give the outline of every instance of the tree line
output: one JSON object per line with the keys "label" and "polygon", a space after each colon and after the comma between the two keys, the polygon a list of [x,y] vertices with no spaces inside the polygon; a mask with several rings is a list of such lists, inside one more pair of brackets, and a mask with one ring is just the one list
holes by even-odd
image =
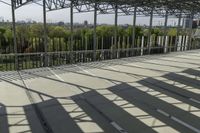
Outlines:
{"label": "tree line", "polygon": [[[16,34],[18,46],[19,51],[23,53],[26,52],[37,52],[37,49],[43,50],[43,40],[44,32],[43,25],[41,24],[22,24],[18,24],[16,28]],[[69,40],[71,35],[70,28],[69,26],[48,25],[47,28],[48,41],[49,47],[49,51],[55,51],[56,48],[59,52],[58,47],[62,47],[62,50],[69,50]],[[13,52],[13,41],[12,30],[11,26],[1,26],[0,29],[0,52],[3,53],[8,53]],[[74,48],[79,49],[84,46],[81,45],[81,41],[83,42],[87,41],[87,40],[84,40],[85,38],[92,39],[94,31],[92,27],[83,27],[81,28],[75,28],[73,34],[74,40],[75,40],[74,44]],[[96,30],[97,36],[98,37],[111,38],[114,36],[115,28],[114,26],[106,25],[99,25]],[[118,36],[121,37],[132,37],[133,31],[132,26],[118,26],[117,31]],[[135,32],[136,38],[142,36],[148,36],[148,31],[149,33],[148,27],[145,27],[137,26],[135,30]],[[155,27],[151,30],[151,34],[154,36],[160,36],[164,35],[164,29]],[[177,32],[176,28],[168,28],[167,31],[167,35],[172,36],[176,36]],[[88,45],[87,47],[91,47],[92,50],[92,41],[88,40]],[[186,34],[183,32],[181,32],[181,34]]]}

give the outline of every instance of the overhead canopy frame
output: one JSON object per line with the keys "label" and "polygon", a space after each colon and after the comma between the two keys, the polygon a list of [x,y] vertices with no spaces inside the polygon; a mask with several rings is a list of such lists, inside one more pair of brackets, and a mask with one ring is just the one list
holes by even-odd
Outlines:
{"label": "overhead canopy frame", "polygon": [[[173,16],[176,17],[180,15],[181,12],[182,16],[183,17],[187,17],[191,14],[194,14],[194,17],[198,18],[200,15],[200,1],[198,0],[46,0],[46,5],[47,11],[60,10],[58,9],[70,8],[71,4],[72,1],[73,3],[73,7],[79,12],[93,12],[94,10],[95,4],[96,2],[96,7],[100,14],[114,14],[115,12],[115,6],[117,3],[118,7],[118,12],[123,14],[126,15],[133,15],[134,13],[135,7],[137,7],[137,15],[139,15],[150,16],[152,8],[155,10],[153,12],[154,16],[159,16],[164,17],[167,9],[169,16]],[[24,5],[31,3],[39,3],[43,0],[13,0],[15,4],[15,7],[18,8]]]}

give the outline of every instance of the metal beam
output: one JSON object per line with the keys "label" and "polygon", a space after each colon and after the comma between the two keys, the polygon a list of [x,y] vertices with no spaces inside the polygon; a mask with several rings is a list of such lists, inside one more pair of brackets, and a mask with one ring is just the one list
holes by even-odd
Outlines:
{"label": "metal beam", "polygon": [[69,47],[70,55],[70,62],[73,63],[73,51],[74,37],[74,24],[73,26],[74,17],[73,12],[74,14],[73,9],[73,5],[74,7],[73,1],[71,1],[70,12],[70,34],[71,32],[70,37],[70,49]]}
{"label": "metal beam", "polygon": [[151,10],[150,19],[149,29],[148,34],[148,44],[147,42],[148,48],[148,54],[152,53],[151,52],[151,34],[153,21],[153,9],[154,11],[153,7]]}
{"label": "metal beam", "polygon": [[115,24],[114,37],[114,43],[116,49],[117,47],[117,43],[118,29],[118,5],[115,5]]}
{"label": "metal beam", "polygon": [[0,0],[0,3],[2,3],[9,6],[11,6],[13,5],[9,3],[4,1]]}
{"label": "metal beam", "polygon": [[19,64],[18,60],[18,56],[17,53],[18,55],[17,44],[16,32],[16,28],[15,13],[15,4],[13,0],[11,0],[12,15],[12,31],[13,39],[14,47],[15,61],[15,69],[18,70],[19,69],[19,65],[17,64]]}
{"label": "metal beam", "polygon": [[93,29],[94,27],[93,31],[94,29],[93,38],[93,59],[95,62],[96,58],[96,49],[97,45],[96,47],[97,43],[97,37],[96,33],[97,21],[97,5],[95,2],[94,9],[94,25]]}
{"label": "metal beam", "polygon": [[[170,2],[165,0],[152,0],[154,1],[148,0],[102,0],[98,0],[98,6],[98,10],[102,11],[105,13],[112,11],[114,14],[114,10],[115,10],[113,5],[119,5],[119,9],[126,15],[128,15],[132,14],[135,6],[136,4],[139,12],[145,15],[149,16],[151,11],[149,10],[151,7],[155,7],[154,12],[155,10],[154,15],[164,16],[163,11],[168,8],[171,16],[175,16],[182,11],[183,15],[186,16],[190,14],[191,8],[194,12],[197,18],[200,14],[200,4],[199,0],[171,0]],[[93,11],[93,7],[92,5],[97,1],[91,0],[46,0],[46,7],[47,7],[49,11],[57,10],[66,8],[70,8],[70,2],[72,1],[77,4],[75,4],[75,8],[80,12],[91,12]],[[14,0],[16,7],[17,8],[32,3],[38,3],[42,0]]]}
{"label": "metal beam", "polygon": [[167,51],[168,47],[167,44],[168,46],[167,39],[167,31],[168,17],[168,10],[166,10],[165,16],[164,29],[164,53],[167,53],[168,49]]}
{"label": "metal beam", "polygon": [[193,30],[192,32],[193,26],[193,19],[194,15],[195,14],[191,13],[190,18],[189,32],[189,37],[187,50],[190,50],[192,45],[192,34]]}
{"label": "metal beam", "polygon": [[43,21],[44,35],[44,54],[45,52],[44,57],[44,66],[47,67],[48,65],[48,52],[47,54],[48,50],[48,40],[47,29],[46,14],[46,2],[47,1],[43,0]]}
{"label": "metal beam", "polygon": [[178,22],[177,29],[176,40],[176,44],[175,48],[176,46],[176,50],[177,52],[179,45],[178,47],[179,43],[180,40],[179,39],[180,34],[181,24],[182,15],[181,12],[178,16]]}
{"label": "metal beam", "polygon": [[137,7],[135,6],[133,20],[133,27],[132,31],[133,29],[132,33],[133,31],[132,36],[132,48],[134,48],[135,43],[136,29],[136,25],[137,11]]}

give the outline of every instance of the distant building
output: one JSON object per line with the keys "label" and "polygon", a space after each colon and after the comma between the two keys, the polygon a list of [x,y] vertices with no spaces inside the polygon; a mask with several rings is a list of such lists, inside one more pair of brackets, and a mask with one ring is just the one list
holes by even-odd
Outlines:
{"label": "distant building", "polygon": [[200,27],[200,20],[193,20],[193,28],[197,28]]}
{"label": "distant building", "polygon": [[87,28],[88,26],[88,21],[86,19],[84,22],[84,27]]}
{"label": "distant building", "polygon": [[0,22],[4,22],[4,18],[2,17],[0,17]]}
{"label": "distant building", "polygon": [[65,24],[65,23],[61,21],[56,24],[59,26],[64,26]]}
{"label": "distant building", "polygon": [[[183,28],[190,28],[190,18],[188,17],[186,18],[184,18],[183,21]],[[192,23],[192,28],[198,28],[200,25],[200,20],[193,20]]]}
{"label": "distant building", "polygon": [[189,28],[190,26],[190,19],[191,18],[187,17],[183,19],[183,28]]}

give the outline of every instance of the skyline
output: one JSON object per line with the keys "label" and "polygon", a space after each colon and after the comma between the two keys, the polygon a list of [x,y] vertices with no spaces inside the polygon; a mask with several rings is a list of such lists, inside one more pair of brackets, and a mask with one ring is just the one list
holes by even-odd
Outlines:
{"label": "skyline", "polygon": [[[37,21],[38,22],[42,22],[43,20],[43,11],[42,7],[38,5],[33,3],[33,4],[26,5],[16,10],[16,21],[29,20]],[[66,23],[70,22],[70,10],[68,9],[62,9],[62,10],[47,12],[47,22],[52,23],[54,23],[62,21]],[[93,23],[93,12],[89,12],[91,13],[79,13],[74,14],[74,23],[83,23],[86,19],[90,25],[91,24]],[[1,12],[0,13],[0,17],[4,18],[5,21],[9,20],[9,21],[13,20],[11,18],[11,7],[7,5],[0,2],[0,8]],[[99,14],[97,18],[98,22],[96,23],[101,24],[114,24],[114,14]],[[119,16],[118,21],[118,23],[119,25],[123,24],[127,24],[132,25],[133,21],[133,16]],[[148,25],[149,23],[149,17],[137,17],[137,21],[136,24],[139,25]],[[164,18],[154,18],[153,23],[153,25],[163,25],[164,23]],[[169,18],[168,23],[168,25],[176,25],[178,20],[173,18]]]}

